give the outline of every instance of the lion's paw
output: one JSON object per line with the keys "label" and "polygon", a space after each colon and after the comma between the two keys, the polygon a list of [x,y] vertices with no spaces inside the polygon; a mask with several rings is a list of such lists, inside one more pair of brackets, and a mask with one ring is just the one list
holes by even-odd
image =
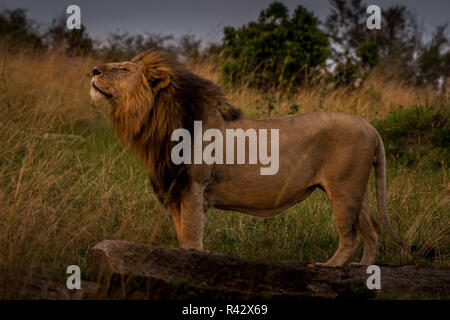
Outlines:
{"label": "lion's paw", "polygon": [[319,266],[330,267],[339,267],[339,266],[326,263],[324,263],[316,262],[315,265],[321,267]]}

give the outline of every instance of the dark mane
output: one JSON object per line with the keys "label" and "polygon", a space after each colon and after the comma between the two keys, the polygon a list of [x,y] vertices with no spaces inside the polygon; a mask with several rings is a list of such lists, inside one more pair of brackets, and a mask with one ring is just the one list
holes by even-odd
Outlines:
{"label": "dark mane", "polygon": [[175,165],[171,159],[171,151],[176,142],[171,141],[171,134],[175,129],[184,128],[192,133],[194,120],[203,120],[206,112],[213,108],[217,108],[225,121],[231,121],[241,117],[241,112],[229,104],[220,88],[213,83],[190,72],[169,53],[158,51],[150,51],[135,57],[133,61],[142,63],[142,69],[149,83],[153,80],[153,76],[163,73],[170,75],[170,82],[168,86],[156,92],[153,101],[143,99],[144,95],[141,90],[152,90],[149,86],[140,89],[141,93],[137,93],[126,102],[130,106],[139,106],[133,109],[117,106],[112,113],[113,123],[115,123],[116,132],[121,140],[131,144],[131,148],[144,162],[150,172],[150,177],[154,191],[164,206],[179,205],[181,194],[190,184],[187,165]]}

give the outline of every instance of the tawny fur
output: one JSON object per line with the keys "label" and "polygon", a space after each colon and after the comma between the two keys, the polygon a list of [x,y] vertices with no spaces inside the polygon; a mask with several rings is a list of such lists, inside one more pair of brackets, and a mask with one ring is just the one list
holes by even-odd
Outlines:
{"label": "tawny fur", "polygon": [[[131,146],[132,151],[146,164],[154,190],[160,200],[171,212],[181,247],[203,249],[203,233],[207,208],[211,207],[242,212],[258,216],[273,216],[302,201],[318,187],[326,192],[331,201],[340,237],[338,251],[325,265],[342,266],[349,260],[357,248],[357,230],[361,230],[365,245],[361,264],[372,264],[376,257],[380,242],[380,229],[369,211],[367,192],[367,186],[371,168],[375,168],[377,199],[382,220],[390,234],[397,243],[403,244],[390,225],[386,204],[386,167],[383,143],[380,136],[372,126],[360,118],[340,113],[318,113],[257,120],[242,117],[240,111],[230,104],[218,86],[190,72],[171,55],[164,52],[152,51],[143,53],[129,62],[111,63],[97,67],[92,80],[92,96],[105,96],[111,105],[111,117],[114,129],[121,142]],[[192,134],[194,120],[202,120],[204,129],[216,128],[225,133],[225,129],[280,129],[279,151],[280,167],[278,173],[272,176],[260,176],[261,165],[216,164],[176,165],[171,162],[171,150],[176,143],[170,140],[172,132],[179,128],[188,129]]]}

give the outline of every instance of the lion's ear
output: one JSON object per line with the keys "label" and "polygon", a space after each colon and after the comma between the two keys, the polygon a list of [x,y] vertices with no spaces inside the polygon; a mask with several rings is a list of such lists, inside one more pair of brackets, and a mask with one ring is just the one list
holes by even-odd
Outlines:
{"label": "lion's ear", "polygon": [[167,87],[170,84],[171,80],[169,75],[165,73],[160,73],[159,75],[153,76],[148,80],[149,82],[149,84],[153,91],[157,92],[158,91],[163,88]]}

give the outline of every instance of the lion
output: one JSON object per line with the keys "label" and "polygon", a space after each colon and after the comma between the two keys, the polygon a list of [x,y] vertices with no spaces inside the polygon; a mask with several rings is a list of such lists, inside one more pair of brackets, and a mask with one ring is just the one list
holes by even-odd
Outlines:
{"label": "lion", "polygon": [[[91,97],[106,99],[110,105],[110,116],[113,128],[121,143],[129,146],[134,154],[141,159],[148,170],[154,191],[161,203],[171,212],[180,247],[203,250],[203,236],[207,210],[213,208],[235,211],[261,217],[273,216],[304,200],[316,189],[324,191],[330,199],[339,236],[339,243],[336,253],[325,263],[318,264],[328,266],[343,266],[350,260],[358,246],[358,230],[363,235],[364,249],[359,265],[370,265],[374,263],[380,246],[381,230],[369,210],[368,193],[368,179],[374,166],[378,209],[383,223],[392,239],[402,247],[406,247],[392,228],[387,210],[386,199],[386,161],[383,141],[376,129],[364,120],[356,116],[333,112],[318,112],[261,119],[252,119],[244,117],[239,109],[230,104],[220,88],[212,82],[192,73],[170,53],[162,51],[147,51],[129,61],[106,64],[94,67],[91,85]],[[203,129],[216,128],[222,132],[230,128],[279,129],[279,171],[273,175],[260,175],[260,164],[174,164],[171,160],[171,151],[176,143],[170,139],[173,131],[181,127],[192,132],[195,120],[203,121]]]}

